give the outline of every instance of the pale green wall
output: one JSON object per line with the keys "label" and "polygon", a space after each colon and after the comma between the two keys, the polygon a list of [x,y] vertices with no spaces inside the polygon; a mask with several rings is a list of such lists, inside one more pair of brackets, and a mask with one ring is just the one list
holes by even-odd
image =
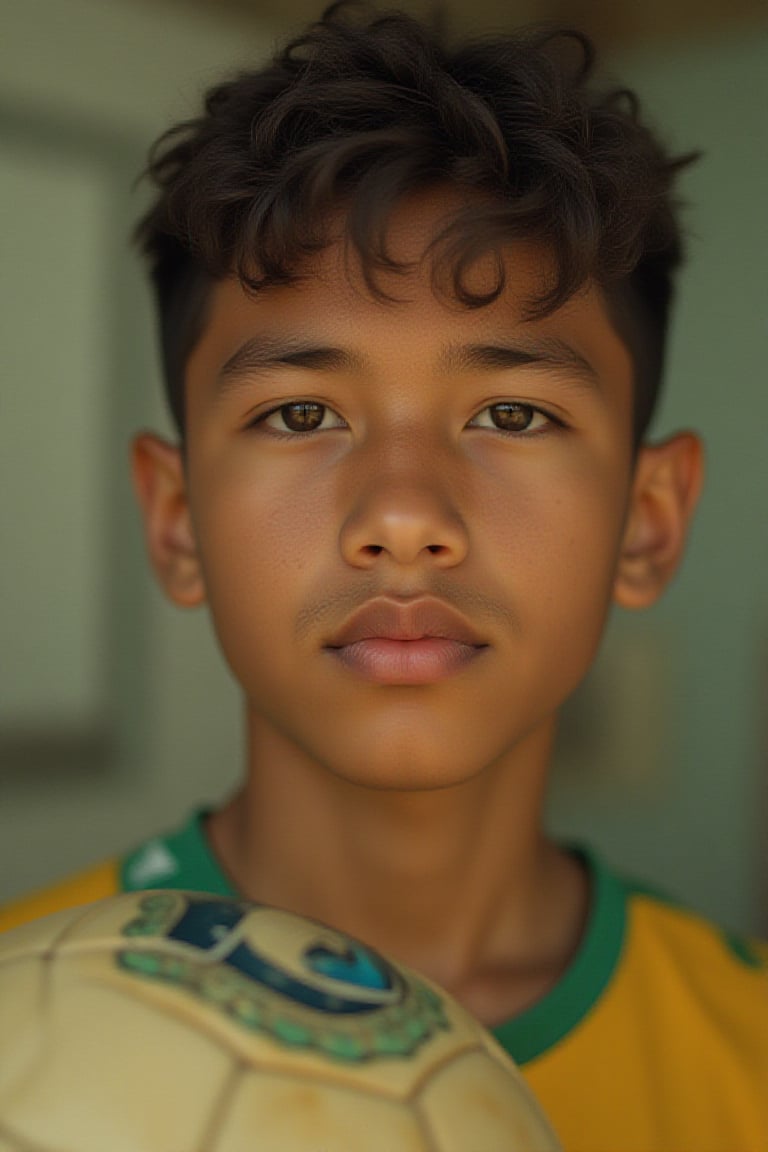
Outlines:
{"label": "pale green wall", "polygon": [[[0,0],[0,144],[11,132],[14,175],[22,172],[18,148],[26,133],[39,165],[41,136],[51,144],[51,205],[61,206],[56,159],[67,155],[110,226],[105,253],[80,253],[82,279],[101,323],[110,329],[110,369],[101,386],[109,399],[101,431],[93,450],[107,494],[108,523],[99,546],[109,552],[110,631],[106,638],[113,691],[112,709],[118,754],[100,769],[44,771],[32,760],[22,773],[0,762],[0,900],[129,846],[138,837],[175,819],[193,799],[216,798],[234,782],[240,764],[239,701],[214,645],[204,613],[178,614],[164,602],[149,576],[128,477],[128,439],[143,424],[170,431],[161,400],[149,296],[137,259],[129,252],[128,235],[142,203],[142,193],[130,191],[151,140],[172,121],[192,113],[200,92],[224,72],[264,56],[273,43],[273,32],[231,19],[204,18],[197,7],[173,2],[122,0]],[[55,491],[59,482],[52,458],[56,441],[69,441],[77,432],[66,404],[57,403],[7,449],[0,471],[14,486],[18,522],[35,532],[19,481],[33,452],[38,456],[40,484]],[[80,381],[62,378],[60,349],[67,343],[70,308],[58,308],[50,290],[37,303],[35,338],[40,346],[24,353],[32,365],[49,363],[18,383],[39,392],[77,390]],[[0,265],[4,341],[29,327],[17,289],[18,278],[8,260]],[[15,252],[21,236],[39,233],[30,198],[20,197],[1,229],[13,228]],[[54,574],[57,555],[71,544],[64,523],[46,557]],[[11,601],[23,591],[7,585],[11,569],[0,554],[0,595]],[[62,294],[83,296],[83,286],[70,280],[59,285]],[[16,402],[7,376],[0,397],[0,408]],[[35,662],[41,656],[30,649],[19,658]],[[92,288],[106,272],[106,277],[98,299]]]}
{"label": "pale green wall", "polygon": [[[552,804],[557,827],[595,838],[615,859],[676,890],[722,920],[768,930],[768,892],[765,885],[768,782],[768,397],[768,122],[768,35],[764,32],[709,44],[635,54],[615,66],[625,82],[636,85],[655,121],[678,152],[700,147],[706,155],[680,182],[689,202],[690,260],[681,280],[665,398],[655,431],[660,435],[687,426],[701,431],[707,446],[708,478],[684,569],[662,604],[643,617],[616,619],[610,640],[631,660],[632,644],[645,641],[658,649],[658,674],[650,692],[648,721],[659,738],[656,759],[643,775],[620,787],[602,777],[582,790],[574,773],[566,773]],[[647,724],[636,716],[636,740],[648,740]]]}
{"label": "pale green wall", "polygon": [[[763,441],[768,421],[764,204],[768,202],[768,153],[763,113],[768,103],[768,40],[745,36],[713,45],[639,54],[623,62],[622,74],[637,84],[666,134],[679,148],[702,147],[708,156],[684,181],[690,200],[691,260],[683,280],[660,432],[687,424],[700,428],[708,443],[709,481],[684,570],[666,602],[646,617],[616,619],[583,706],[602,714],[598,729],[567,726],[571,754],[561,756],[551,803],[552,824],[565,835],[594,840],[615,862],[665,884],[735,927],[766,925],[758,872],[766,811],[765,713],[768,640],[768,531],[768,469]],[[0,773],[0,897],[28,888],[115,850],[178,817],[192,803],[217,800],[236,780],[241,754],[239,703],[202,613],[183,614],[165,605],[147,572],[127,481],[126,444],[131,431],[142,422],[167,428],[159,396],[146,288],[121,239],[113,290],[119,300],[118,338],[125,353],[111,377],[113,413],[100,448],[114,479],[111,494],[124,600],[114,608],[129,624],[118,634],[116,721],[121,749],[113,765],[99,773]],[[236,63],[263,55],[273,39],[234,22],[202,20],[197,9],[177,4],[129,4],[121,0],[0,0],[0,106],[97,134],[113,133],[126,174],[126,191],[113,208],[126,233],[141,201],[129,198],[127,183],[150,139],[172,119],[188,113],[200,88]],[[15,301],[2,300],[7,319]]]}

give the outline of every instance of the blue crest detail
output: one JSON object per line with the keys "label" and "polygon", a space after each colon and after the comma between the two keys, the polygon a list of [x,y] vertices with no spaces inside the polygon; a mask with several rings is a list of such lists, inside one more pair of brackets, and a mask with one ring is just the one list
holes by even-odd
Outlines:
{"label": "blue crest detail", "polygon": [[386,970],[372,953],[350,942],[342,953],[336,952],[324,946],[316,946],[309,949],[304,953],[304,960],[310,970],[335,980],[365,988],[380,990],[390,990],[393,986]]}
{"label": "blue crest detail", "polygon": [[246,913],[243,907],[234,902],[222,900],[216,901],[201,900],[189,902],[184,914],[175,926],[167,933],[168,937],[202,950],[207,950],[215,946],[238,925]]}

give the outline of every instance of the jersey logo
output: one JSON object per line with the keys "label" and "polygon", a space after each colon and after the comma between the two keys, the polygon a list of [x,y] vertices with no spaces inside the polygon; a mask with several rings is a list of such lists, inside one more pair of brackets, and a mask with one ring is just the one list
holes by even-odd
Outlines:
{"label": "jersey logo", "polygon": [[159,840],[154,840],[149,842],[135,859],[131,862],[128,872],[128,880],[131,887],[140,888],[146,887],[156,884],[160,881],[167,880],[178,872],[179,868],[175,858],[163,842]]}

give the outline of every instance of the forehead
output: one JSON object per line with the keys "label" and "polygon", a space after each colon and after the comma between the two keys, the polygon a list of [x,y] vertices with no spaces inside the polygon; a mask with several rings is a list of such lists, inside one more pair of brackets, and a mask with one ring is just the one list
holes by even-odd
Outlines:
{"label": "forehead", "polygon": [[[492,291],[497,282],[500,266],[504,267],[505,278],[512,295],[540,294],[552,285],[556,274],[555,259],[545,246],[528,240],[517,240],[501,251],[494,249],[471,254],[458,247],[461,237],[448,229],[458,220],[472,218],[480,204],[488,204],[475,193],[465,193],[449,188],[412,193],[395,204],[374,234],[374,262],[368,262],[368,274],[372,273],[376,286],[396,299],[415,282],[433,286],[446,304],[454,303],[451,277],[458,257],[462,260],[461,282],[471,293],[484,294]],[[327,222],[329,243],[304,269],[308,277],[317,277],[336,285],[343,281],[354,292],[370,292],[371,283],[359,254],[350,237],[350,214],[346,207],[338,210]],[[381,263],[375,258],[379,253],[384,257]],[[388,260],[397,267],[387,267]]]}

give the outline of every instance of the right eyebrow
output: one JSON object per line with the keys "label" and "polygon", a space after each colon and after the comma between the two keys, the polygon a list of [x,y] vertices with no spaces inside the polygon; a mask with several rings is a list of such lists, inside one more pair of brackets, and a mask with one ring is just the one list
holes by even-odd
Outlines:
{"label": "right eyebrow", "polygon": [[263,371],[278,368],[305,368],[330,371],[359,371],[363,364],[363,358],[354,352],[334,346],[320,345],[301,339],[262,335],[249,338],[228,359],[218,373],[217,390],[223,393],[236,386],[246,376]]}

